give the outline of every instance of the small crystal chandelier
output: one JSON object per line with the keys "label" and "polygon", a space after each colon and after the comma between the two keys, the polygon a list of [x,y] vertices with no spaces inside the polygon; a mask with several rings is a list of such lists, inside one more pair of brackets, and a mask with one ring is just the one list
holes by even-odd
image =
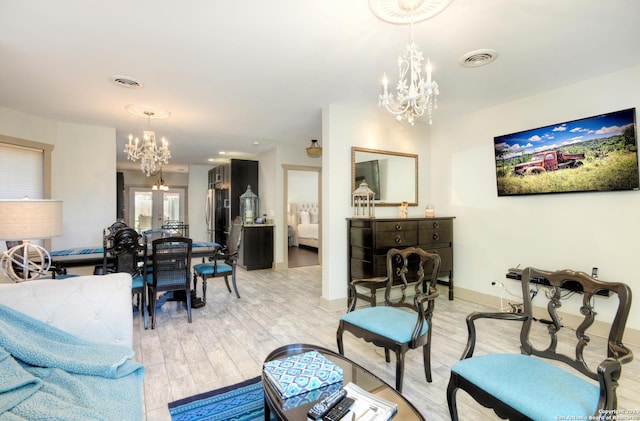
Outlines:
{"label": "small crystal chandelier", "polygon": [[426,110],[429,120],[429,124],[432,124],[432,111],[437,108],[437,98],[439,94],[438,84],[432,77],[432,69],[431,62],[427,58],[426,71],[426,79],[423,75],[421,69],[424,57],[413,37],[413,24],[411,30],[411,39],[406,48],[405,54],[398,57],[399,78],[396,88],[397,92],[395,98],[393,94],[388,91],[388,80],[385,72],[382,80],[384,91],[379,98],[379,106],[384,106],[400,123],[404,120],[413,126],[416,118],[423,116]]}
{"label": "small crystal chandelier", "polygon": [[[139,147],[139,138],[137,137],[133,141],[133,136],[129,134],[129,142],[125,147],[124,152],[128,153],[128,159],[134,161],[141,159],[141,170],[149,177],[152,173],[156,172],[157,165],[162,163],[167,164],[171,154],[168,148],[168,144],[164,136],[162,139],[162,146],[158,147],[156,142],[155,133],[149,129],[143,131],[143,141]],[[151,111],[144,111],[144,114],[147,116],[148,126],[150,126],[150,120],[155,113]]]}
{"label": "small crystal chandelier", "polygon": [[432,124],[432,111],[437,108],[437,98],[439,94],[438,84],[432,77],[432,67],[429,58],[426,64],[426,77],[422,73],[422,64],[425,58],[413,36],[413,24],[431,18],[446,9],[453,0],[369,0],[369,5],[372,12],[383,21],[395,24],[411,23],[411,38],[404,54],[398,57],[399,76],[395,96],[388,91],[388,80],[385,73],[382,81],[384,91],[379,97],[379,106],[384,106],[399,122],[406,121],[413,126],[416,118],[423,116],[426,112],[429,119],[429,124]]}

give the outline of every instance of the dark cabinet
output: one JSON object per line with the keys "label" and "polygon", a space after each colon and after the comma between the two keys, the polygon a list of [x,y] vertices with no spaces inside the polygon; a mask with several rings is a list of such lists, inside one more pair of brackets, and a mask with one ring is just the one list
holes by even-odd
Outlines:
{"label": "dark cabinet", "polygon": [[240,197],[246,190],[248,185],[251,185],[252,191],[259,196],[258,173],[258,161],[249,160],[231,159],[230,162],[216,166],[209,173],[209,179],[210,189],[213,188],[214,202],[212,205],[214,208],[214,231],[215,229],[214,241],[225,246],[230,229],[230,225],[235,217],[239,216],[240,212]]}
{"label": "dark cabinet", "polygon": [[[441,257],[441,265],[439,275],[448,279],[438,281],[449,286],[449,299],[453,300],[453,217],[441,217],[437,218],[378,218],[374,219],[352,218],[347,219],[348,225],[349,259],[348,264],[349,280],[362,278],[383,277],[387,275],[386,262],[386,254],[389,249],[394,248],[419,247],[427,251],[438,253]],[[372,290],[372,305],[375,299],[375,291]]]}
{"label": "dark cabinet", "polygon": [[274,251],[273,253],[274,234],[273,225],[264,225],[256,224],[254,225],[245,225],[243,228],[243,235],[240,248],[238,264],[246,270],[267,269],[271,269],[273,265]]}

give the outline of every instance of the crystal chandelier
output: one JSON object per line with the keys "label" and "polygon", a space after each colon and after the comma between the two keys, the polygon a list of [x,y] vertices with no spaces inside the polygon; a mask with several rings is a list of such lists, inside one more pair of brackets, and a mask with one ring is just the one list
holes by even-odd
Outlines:
{"label": "crystal chandelier", "polygon": [[[168,144],[164,136],[162,139],[162,144],[159,148],[156,142],[155,133],[149,129],[143,131],[143,137],[142,144],[139,146],[139,139],[137,136],[134,141],[132,134],[129,135],[129,141],[124,150],[127,154],[129,159],[133,161],[140,159],[141,163],[141,169],[148,177],[156,171],[158,164],[167,164],[171,154],[168,148]],[[150,126],[150,120],[155,113],[151,111],[143,111],[147,118],[148,126]]]}
{"label": "crystal chandelier", "polygon": [[411,39],[404,54],[398,57],[399,75],[395,98],[393,94],[388,91],[388,80],[385,72],[382,83],[384,91],[379,98],[379,106],[384,106],[399,122],[406,121],[413,126],[416,118],[422,116],[427,113],[429,120],[429,124],[432,124],[432,111],[437,108],[437,98],[439,94],[438,84],[432,77],[432,69],[431,62],[427,58],[426,71],[426,79],[423,75],[421,69],[424,57],[413,37],[413,23],[411,29]]}

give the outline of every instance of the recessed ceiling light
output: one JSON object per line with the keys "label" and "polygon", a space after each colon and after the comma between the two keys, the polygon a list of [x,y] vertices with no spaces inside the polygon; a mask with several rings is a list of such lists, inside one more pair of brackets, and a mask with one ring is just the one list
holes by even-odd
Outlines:
{"label": "recessed ceiling light", "polygon": [[492,49],[481,49],[473,51],[464,54],[457,62],[463,67],[471,68],[480,67],[488,64],[494,61],[498,58],[498,52]]}
{"label": "recessed ceiling light", "polygon": [[122,87],[136,89],[142,88],[144,85],[138,80],[132,77],[123,75],[115,75],[111,77],[111,81],[116,85]]}
{"label": "recessed ceiling light", "polygon": [[259,146],[260,144],[260,142],[256,141],[254,141],[253,144],[255,146]]}
{"label": "recessed ceiling light", "polygon": [[213,162],[216,160],[214,158],[210,158],[209,157],[208,162]]}
{"label": "recessed ceiling light", "polygon": [[227,153],[224,151],[219,151],[220,156],[221,155],[225,155]]}

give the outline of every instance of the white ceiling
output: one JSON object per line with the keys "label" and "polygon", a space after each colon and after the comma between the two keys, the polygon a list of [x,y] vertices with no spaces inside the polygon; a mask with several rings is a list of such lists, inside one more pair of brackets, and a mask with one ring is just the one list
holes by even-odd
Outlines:
{"label": "white ceiling", "polygon": [[[125,0],[96,1],[74,0],[0,0],[0,107],[62,121],[116,128],[119,165],[127,160],[122,150],[129,133],[140,134],[147,125],[146,119],[133,116],[124,109],[128,104],[143,104],[170,110],[170,118],[151,121],[152,129],[169,140],[173,165],[206,164],[222,150],[236,157],[245,157],[272,149],[277,142],[290,142],[303,149],[314,139],[321,139],[321,106],[328,104],[377,104],[382,72],[386,71],[393,85],[397,78],[397,58],[409,40],[409,27],[388,24],[372,16],[366,0]],[[490,106],[640,64],[639,0],[454,0],[450,7],[434,18],[415,25],[415,39],[434,65],[434,78],[440,85],[439,107],[434,114],[434,123],[459,113]],[[460,67],[457,60],[467,52],[486,48],[498,50],[499,58],[488,66],[472,69]],[[133,76],[145,85],[140,89],[121,88],[109,81],[113,75]],[[393,117],[380,111],[381,119]]]}

